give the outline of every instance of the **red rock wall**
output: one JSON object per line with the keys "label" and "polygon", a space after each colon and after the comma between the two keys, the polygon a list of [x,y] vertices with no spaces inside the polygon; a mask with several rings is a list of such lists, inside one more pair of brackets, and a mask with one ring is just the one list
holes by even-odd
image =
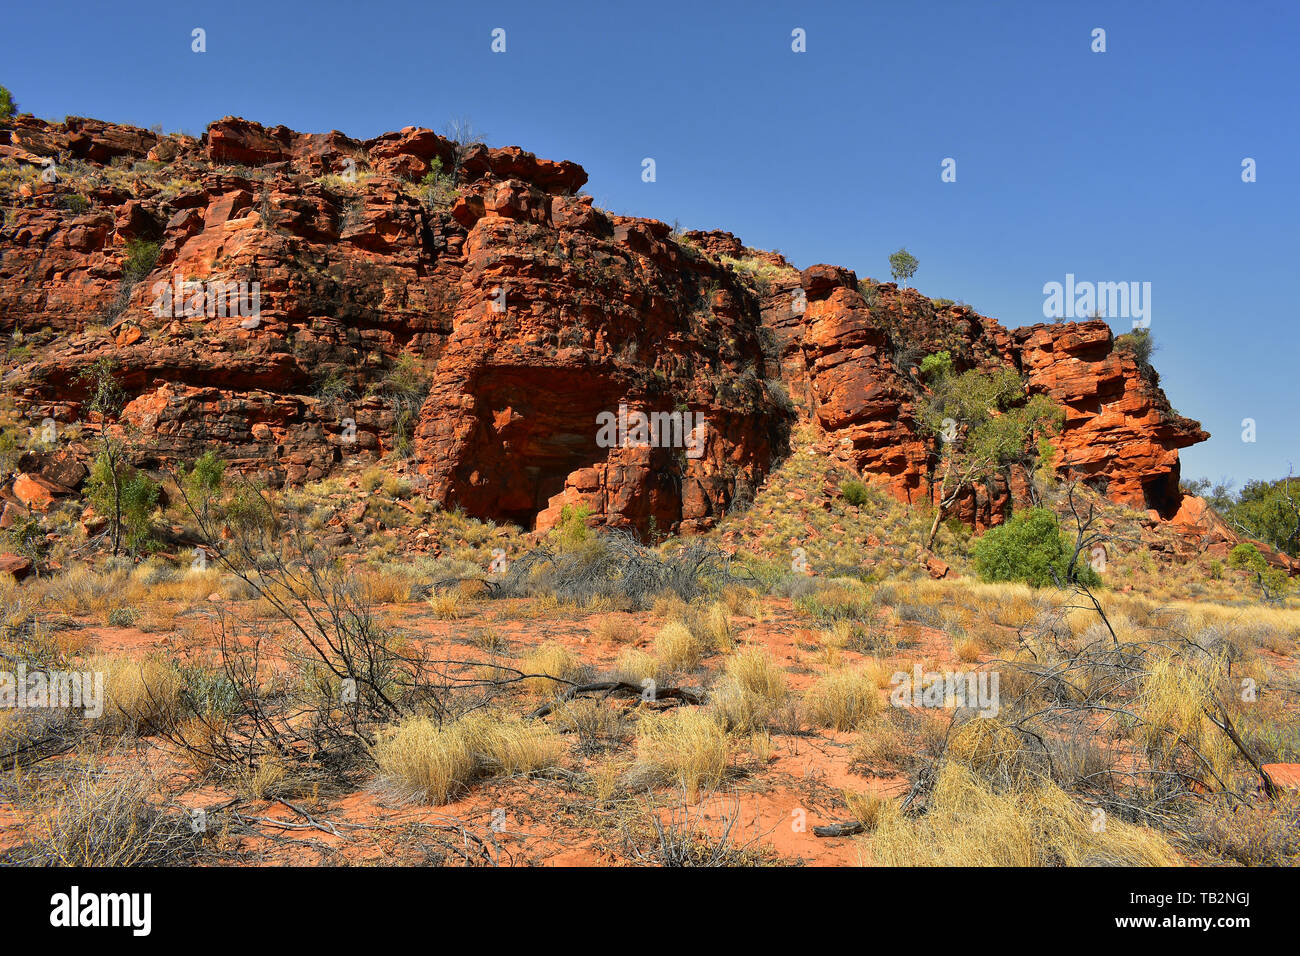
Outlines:
{"label": "red rock wall", "polygon": [[1152,378],[1139,369],[1132,355],[1114,348],[1112,333],[1104,321],[1093,321],[1063,325],[1035,325],[1012,332],[1012,354],[1027,376],[1031,389],[1050,395],[1065,407],[1067,414],[1058,456],[1058,469],[1104,485],[1108,498],[1136,507],[1156,510],[1162,518],[1172,518],[1180,506],[1178,450],[1209,438],[1197,422],[1177,414]]}
{"label": "red rock wall", "polygon": [[[89,387],[79,377],[96,358],[110,356],[129,399],[122,418],[139,432],[138,463],[162,468],[212,449],[274,485],[320,478],[345,457],[382,455],[398,444],[398,411],[385,395],[383,379],[400,354],[416,356],[428,377],[428,394],[412,427],[416,463],[434,497],[482,516],[546,525],[566,503],[588,505],[595,521],[668,531],[708,528],[741,488],[759,484],[785,427],[758,340],[758,300],[714,260],[674,241],[664,223],[605,214],[575,194],[587,177],[578,165],[540,160],[519,148],[470,147],[460,158],[460,195],[450,208],[426,201],[417,184],[436,160],[453,169],[454,146],[429,130],[409,129],[360,143],[338,133],[307,135],[230,118],[211,125],[202,141],[169,139],[104,124],[83,131],[26,119],[0,132],[0,155],[22,164],[57,157],[62,181],[25,183],[0,232],[0,327],[6,332],[54,329],[55,338],[5,381],[30,420],[84,421]],[[597,445],[597,416],[622,404],[647,411],[680,411],[704,418],[707,438],[700,458],[673,448],[602,448]],[[151,309],[157,287],[175,278],[258,282],[262,310],[252,327],[238,316],[158,317]],[[116,315],[129,239],[160,240],[158,263]],[[173,187],[144,187],[107,162],[115,155],[144,166],[153,155]],[[340,376],[352,395],[329,400],[320,388],[328,376]],[[75,192],[90,196],[91,208],[78,215],[59,206]],[[361,172],[354,186],[322,175]],[[493,308],[503,288],[505,310]]]}
{"label": "red rock wall", "polygon": [[[1069,409],[1058,465],[1108,485],[1116,500],[1177,511],[1178,449],[1206,437],[1197,424],[1173,414],[1158,387],[1115,349],[1104,322],[1006,330],[963,306],[939,308],[915,291],[872,283],[868,303],[851,271],[821,264],[797,273],[778,255],[749,250],[726,232],[673,234],[665,223],[607,214],[576,194],[587,178],[579,165],[538,159],[519,148],[470,147],[459,155],[459,193],[450,204],[433,202],[418,183],[432,168],[457,169],[456,147],[430,130],[410,128],[359,142],[340,133],[306,134],[226,117],[196,141],[78,118],[59,125],[24,117],[0,129],[0,161],[17,170],[57,161],[57,183],[28,177],[8,196],[0,237],[0,332],[33,334],[40,348],[8,372],[4,386],[30,421],[85,422],[88,385],[80,376],[96,358],[111,357],[128,398],[122,423],[135,427],[140,465],[166,467],[211,450],[274,485],[318,479],[345,458],[386,455],[401,442],[400,411],[384,380],[402,354],[417,358],[429,390],[410,427],[414,464],[434,498],[477,515],[548,528],[567,504],[587,506],[596,522],[667,531],[703,530],[762,479],[785,449],[794,414],[771,383],[779,378],[821,429],[824,450],[909,502],[932,495],[934,449],[914,419],[921,388],[913,369],[924,355],[947,348],[962,367],[1011,364]],[[596,417],[623,405],[648,412],[687,412],[704,418],[707,438],[698,458],[678,448],[600,447]],[[255,323],[236,316],[157,316],[151,308],[157,289],[176,279],[259,283],[261,311]],[[999,522],[1024,477],[1012,475],[971,489],[953,513],[976,527]],[[123,282],[130,240],[160,242],[152,273],[132,287]],[[763,284],[724,266],[723,256],[760,264],[778,278]],[[68,208],[74,193],[90,201],[84,212]]]}
{"label": "red rock wall", "polygon": [[[900,290],[892,283],[866,283],[872,299],[868,304],[852,271],[819,264],[804,270],[799,279],[775,291],[765,300],[764,320],[782,343],[783,369],[795,391],[807,397],[826,451],[906,502],[934,496],[939,448],[922,430],[915,414],[924,390],[914,372],[923,356],[947,349],[959,368],[1009,366],[1023,373],[1030,391],[1048,394],[1067,410],[1055,462],[1059,475],[1073,476],[1104,488],[1111,499],[1172,518],[1180,505],[1178,450],[1208,438],[1197,422],[1175,414],[1152,376],[1141,372],[1131,355],[1116,349],[1110,327],[1103,321],[1026,327],[1011,332],[962,305],[939,306],[913,290]],[[1027,499],[1027,475],[1015,468],[1006,475],[970,487],[952,509],[953,516],[978,529],[1002,522],[1011,502]]]}

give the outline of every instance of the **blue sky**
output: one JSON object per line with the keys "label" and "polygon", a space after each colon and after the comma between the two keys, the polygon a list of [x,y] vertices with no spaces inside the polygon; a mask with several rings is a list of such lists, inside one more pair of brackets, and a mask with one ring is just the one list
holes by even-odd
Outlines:
{"label": "blue sky", "polygon": [[[1201,421],[1215,437],[1183,454],[1185,477],[1278,477],[1300,459],[1295,387],[1300,184],[1297,179],[1300,3],[1169,2],[717,3],[616,3],[258,2],[109,4],[85,1],[10,4],[0,42],[0,78],[26,111],[57,120],[70,113],[194,133],[228,113],[311,132],[338,129],[360,138],[412,124],[442,129],[452,117],[469,117],[493,145],[519,144],[545,157],[582,162],[598,204],[616,211],[734,232],[751,246],[779,249],[798,266],[831,262],[888,279],[887,255],[903,244],[921,260],[914,284],[931,296],[961,300],[1013,327],[1043,320],[1043,285],[1073,272],[1079,281],[1150,282],[1155,361],[1174,407]],[[1257,182],[1242,183],[1240,163],[1248,156],[1257,162]],[[190,52],[193,28],[207,30],[207,53]],[[957,182],[941,182],[940,163],[957,160]],[[492,29],[506,30],[506,53],[491,52]],[[656,160],[657,182],[640,180],[644,157]],[[1092,53],[1092,30],[1106,29],[1106,53]],[[806,30],[807,52],[790,50],[794,28]],[[1243,418],[1256,420],[1257,441],[1241,441]]]}

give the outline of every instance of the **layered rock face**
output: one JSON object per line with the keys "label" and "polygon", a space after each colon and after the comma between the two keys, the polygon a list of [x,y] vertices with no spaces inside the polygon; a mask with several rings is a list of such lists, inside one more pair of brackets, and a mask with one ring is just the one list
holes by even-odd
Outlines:
{"label": "layered rock face", "polygon": [[[28,335],[30,359],[13,367],[4,383],[28,420],[99,425],[87,412],[87,368],[107,356],[128,399],[121,417],[141,465],[161,469],[211,450],[272,485],[317,479],[345,458],[408,450],[431,495],[478,515],[546,526],[567,503],[589,507],[595,521],[668,531],[707,528],[729,504],[737,488],[756,487],[783,441],[787,421],[760,346],[757,301],[732,273],[656,222],[606,214],[576,193],[587,177],[578,165],[541,160],[517,148],[459,147],[426,129],[408,129],[361,143],[340,134],[306,135],[231,118],[213,124],[199,141],[79,120],[54,125],[24,118],[0,134],[0,156],[27,168],[0,233],[0,321],[5,332]],[[621,411],[623,421],[644,414],[658,426],[646,438],[632,429],[601,431],[600,421]],[[131,272],[142,243],[157,242],[157,257],[143,277]],[[213,289],[238,289],[243,309],[212,306]],[[56,164],[51,183],[34,175],[48,159]],[[196,310],[188,283],[202,283]]]}
{"label": "layered rock face", "polygon": [[1157,511],[1161,518],[1172,519],[1180,507],[1178,450],[1209,438],[1198,422],[1175,413],[1157,382],[1155,375],[1140,369],[1132,354],[1115,350],[1109,327],[1103,322],[1097,321],[1064,326],[1039,325],[1018,329],[1011,335],[1014,360],[1027,376],[1030,388],[1047,394],[1064,406],[1067,412],[1058,465],[1100,485],[1112,500]]}
{"label": "layered rock face", "polygon": [[[361,142],[337,132],[310,135],[226,117],[196,140],[75,118],[58,125],[23,116],[0,130],[6,213],[0,229],[0,329],[12,341],[4,390],[28,422],[125,430],[142,467],[167,468],[210,450],[273,486],[318,479],[347,458],[405,454],[429,496],[479,516],[548,528],[568,505],[588,507],[594,522],[650,530],[702,531],[755,488],[783,453],[800,410],[820,427],[825,450],[910,502],[931,495],[937,452],[914,418],[922,390],[914,369],[924,355],[947,348],[962,367],[1009,365],[1068,409],[1057,465],[1102,486],[1115,499],[1171,515],[1178,509],[1178,449],[1207,437],[1196,423],[1172,413],[1159,387],[1114,345],[1104,322],[1008,330],[962,306],[939,307],[912,290],[859,281],[849,270],[820,265],[798,272],[778,255],[750,250],[725,232],[674,234],[665,223],[604,213],[578,192],[587,176],[576,163],[542,160],[518,148],[461,147],[426,129],[409,128]],[[1011,474],[970,489],[955,513],[976,527],[998,523],[1024,477]],[[88,368],[106,357],[126,396],[120,419],[104,423],[88,412]]]}
{"label": "layered rock face", "polygon": [[[817,264],[766,297],[763,316],[780,341],[784,373],[803,396],[825,437],[823,449],[906,502],[935,496],[937,452],[932,438],[919,426],[917,406],[924,393],[916,368],[923,356],[947,350],[958,368],[1012,367],[1022,374],[1030,394],[1045,393],[1065,408],[1064,428],[1056,441],[1056,471],[1098,487],[1114,500],[1171,519],[1180,506],[1178,450],[1209,438],[1196,422],[1174,413],[1151,372],[1141,370],[1132,355],[1116,348],[1110,328],[1104,321],[1026,327],[1012,332],[963,305],[938,305],[915,291],[869,280],[861,284],[850,270]],[[1011,499],[1024,499],[1027,475],[1017,468],[968,488],[952,509],[955,516],[978,529],[1000,523]]]}

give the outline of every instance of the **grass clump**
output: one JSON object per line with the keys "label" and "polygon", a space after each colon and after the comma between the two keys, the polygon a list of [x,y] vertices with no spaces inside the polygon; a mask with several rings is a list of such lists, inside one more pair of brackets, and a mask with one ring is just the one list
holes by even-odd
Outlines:
{"label": "grass clump", "polygon": [[184,679],[180,671],[170,662],[158,656],[152,656],[139,660],[124,656],[100,656],[88,660],[85,670],[104,676],[104,711],[99,720],[107,729],[120,732],[141,732],[171,727],[180,712],[182,690]]}
{"label": "grass clump", "polygon": [[656,654],[670,671],[689,671],[698,666],[706,650],[704,642],[683,623],[674,621],[667,624],[658,632],[654,644]]}
{"label": "grass clump", "polygon": [[845,578],[836,578],[827,585],[796,599],[795,606],[801,612],[819,621],[829,624],[842,620],[857,621],[870,621],[876,616],[872,597],[866,586],[860,582]]}
{"label": "grass clump", "polygon": [[862,507],[870,501],[870,495],[864,483],[857,480],[849,480],[840,485],[840,492],[847,503],[855,507]]}
{"label": "grass clump", "polygon": [[637,738],[638,774],[657,782],[674,782],[687,792],[691,801],[697,800],[701,787],[711,788],[720,784],[725,778],[731,762],[731,745],[725,730],[707,711],[695,708],[680,708],[666,713],[645,716],[641,720]]}
{"label": "grass clump", "polygon": [[789,700],[789,691],[784,672],[776,661],[763,649],[753,648],[737,654],[727,661],[725,674],[715,685],[710,695],[712,711],[723,727],[732,730],[751,732],[765,729]]}
{"label": "grass clump", "polygon": [[639,636],[639,630],[633,618],[615,614],[604,614],[597,622],[593,632],[594,636],[600,643],[608,645],[616,645],[627,644],[635,642]]}
{"label": "grass clump", "polygon": [[525,673],[532,675],[524,681],[525,685],[532,692],[542,694],[554,694],[563,689],[564,685],[577,679],[583,671],[581,664],[563,645],[556,642],[547,642],[538,647],[535,651],[524,658],[521,666]]}
{"label": "grass clump", "polygon": [[658,657],[637,649],[628,649],[619,656],[613,667],[614,678],[641,685],[645,680],[651,680],[657,683],[664,679],[666,669],[665,665]]}
{"label": "grass clump", "polygon": [[461,605],[461,594],[458,590],[448,589],[429,596],[428,603],[438,620],[455,620],[462,616]]}
{"label": "grass clump", "polygon": [[1082,866],[1086,865],[1169,866],[1179,863],[1178,856],[1165,839],[1153,831],[1110,818],[1103,830],[1094,831],[1089,815],[1060,788],[1044,780],[1025,788],[999,792],[967,767],[951,762],[944,764],[924,814],[908,817],[889,804],[878,815],[875,834],[866,841],[876,864],[891,866]]}
{"label": "grass clump", "polygon": [[461,795],[474,780],[501,775],[534,772],[559,764],[564,742],[544,725],[488,712],[477,712],[445,726],[425,717],[410,718],[389,729],[372,750],[382,784],[403,799],[441,805]]}
{"label": "grass clump", "polygon": [[946,750],[947,760],[960,764],[985,779],[1005,784],[1021,781],[1039,769],[1031,758],[1031,754],[1020,735],[1000,719],[979,717],[968,720],[950,733]]}
{"label": "grass clump", "polygon": [[731,614],[725,603],[714,601],[702,615],[696,629],[714,650],[725,653],[734,648],[734,635]]}
{"label": "grass clump", "polygon": [[54,787],[19,796],[30,801],[31,815],[23,829],[26,842],[0,857],[0,862],[28,866],[91,867],[165,866],[186,863],[196,850],[187,815],[165,812],[155,804],[153,780],[138,769],[109,768],[116,761],[97,756],[82,764],[62,769]]}
{"label": "grass clump", "polygon": [[805,714],[814,725],[842,731],[854,729],[864,721],[880,713],[882,706],[875,675],[865,670],[845,669],[833,671],[818,679],[807,692],[804,699]]}

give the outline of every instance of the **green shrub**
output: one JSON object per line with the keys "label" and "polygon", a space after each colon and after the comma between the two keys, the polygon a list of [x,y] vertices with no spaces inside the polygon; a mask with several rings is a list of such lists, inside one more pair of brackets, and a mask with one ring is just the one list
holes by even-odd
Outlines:
{"label": "green shrub", "polygon": [[[1044,508],[1031,508],[1015,514],[1010,521],[989,531],[975,543],[972,549],[977,573],[983,581],[1022,581],[1036,588],[1066,582],[1066,569],[1073,550],[1061,528],[1054,513]],[[1082,555],[1074,570],[1075,580],[1094,587],[1102,582],[1100,577]]]}
{"label": "green shrub", "polygon": [[420,184],[424,194],[425,201],[434,206],[450,206],[459,194],[455,184],[455,176],[451,173],[445,172],[440,158],[434,157],[431,162],[429,172],[421,179]]}
{"label": "green shrub", "polygon": [[12,119],[17,113],[18,105],[7,88],[0,86],[0,121],[6,121]]}
{"label": "green shrub", "polygon": [[861,481],[850,480],[843,483],[840,487],[840,491],[848,504],[858,507],[865,505],[870,499],[867,488]]}
{"label": "green shrub", "polygon": [[126,464],[118,454],[107,448],[94,460],[87,486],[87,498],[97,514],[107,518],[114,529],[114,538],[123,537],[127,546],[134,555],[148,549],[153,543],[152,518],[158,506],[160,486],[146,474]]}
{"label": "green shrub", "polygon": [[593,532],[586,524],[586,519],[591,515],[591,508],[585,505],[577,506],[563,505],[560,520],[556,528],[558,541],[562,550],[570,551],[583,549],[593,539]]}
{"label": "green shrub", "polygon": [[227,497],[222,507],[222,517],[227,527],[239,534],[255,535],[276,531],[279,521],[272,505],[261,486],[246,480],[240,480]]}
{"label": "green shrub", "polygon": [[0,472],[9,473],[14,471],[17,467],[17,462],[23,451],[23,447],[20,441],[20,436],[17,430],[9,427],[0,427]]}
{"label": "green shrub", "polygon": [[191,468],[184,478],[187,492],[191,491],[213,495],[217,494],[221,488],[226,464],[212,452],[208,451],[195,460]]}
{"label": "green shrub", "polygon": [[122,520],[128,546],[135,555],[153,546],[153,536],[152,517],[158,506],[160,486],[141,471],[135,471],[122,486]]}
{"label": "green shrub", "polygon": [[430,384],[427,371],[411,353],[402,353],[394,363],[378,387],[378,393],[384,397],[394,415],[393,435],[394,441],[394,452],[400,457],[408,457],[414,452],[414,426],[421,406],[430,389]]}
{"label": "green shrub", "polygon": [[1228,565],[1235,569],[1262,570],[1266,565],[1265,559],[1254,544],[1243,542],[1234,547],[1228,556]]}
{"label": "green shrub", "polygon": [[1235,569],[1247,571],[1259,586],[1266,601],[1275,601],[1283,597],[1291,589],[1291,582],[1286,571],[1272,567],[1255,545],[1248,542],[1242,542],[1232,549],[1228,558],[1228,565]]}
{"label": "green shrub", "polygon": [[934,354],[928,355],[922,359],[920,366],[920,373],[922,378],[927,381],[933,381],[945,379],[952,373],[953,367],[950,352],[945,350]]}
{"label": "green shrub", "polygon": [[135,608],[127,606],[122,606],[111,609],[108,618],[108,625],[115,627],[121,627],[125,628],[134,626],[139,616]]}
{"label": "green shrub", "polygon": [[188,472],[181,470],[181,487],[188,506],[201,518],[206,519],[220,495],[224,478],[226,463],[209,450],[195,460]]}
{"label": "green shrub", "polygon": [[430,162],[430,169],[423,178],[420,184],[427,187],[435,185],[444,174],[443,164],[440,157],[433,157]]}
{"label": "green shrub", "polygon": [[1238,529],[1278,550],[1294,557],[1300,556],[1300,485],[1290,476],[1276,481],[1253,480],[1246,483],[1238,495],[1223,494],[1218,500],[1211,500],[1212,505]]}
{"label": "green shrub", "polygon": [[40,520],[33,516],[16,519],[13,524],[0,535],[0,547],[26,557],[38,566],[42,565],[50,548],[50,542]]}
{"label": "green shrub", "polygon": [[1156,347],[1148,329],[1136,329],[1131,332],[1120,336],[1115,339],[1115,347],[1119,350],[1131,354],[1139,368],[1145,370],[1152,369],[1150,359]]}
{"label": "green shrub", "polygon": [[160,248],[159,243],[142,240],[129,240],[126,246],[126,259],[123,265],[123,282],[133,285],[144,279],[153,269],[158,257]]}

